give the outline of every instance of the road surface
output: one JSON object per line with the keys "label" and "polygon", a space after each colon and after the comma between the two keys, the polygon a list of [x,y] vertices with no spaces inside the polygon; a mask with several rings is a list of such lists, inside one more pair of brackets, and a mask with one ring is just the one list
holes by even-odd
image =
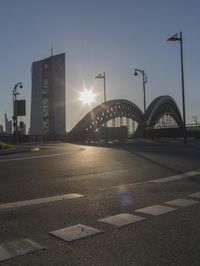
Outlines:
{"label": "road surface", "polygon": [[161,265],[200,266],[200,143],[189,144],[145,141],[141,140],[130,144],[124,144],[101,146],[92,146],[62,143],[40,144],[37,150],[25,153],[0,156],[0,265],[38,266],[42,265],[55,266],[65,265],[86,266],[94,265],[100,266]]}

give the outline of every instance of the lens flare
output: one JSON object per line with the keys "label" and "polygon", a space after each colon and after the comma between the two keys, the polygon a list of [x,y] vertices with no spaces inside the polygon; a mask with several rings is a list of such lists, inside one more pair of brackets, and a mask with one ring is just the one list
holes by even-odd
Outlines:
{"label": "lens flare", "polygon": [[129,193],[129,192],[126,186],[123,185],[119,187],[119,191],[118,192],[120,199],[121,205],[124,207],[131,207],[133,204],[133,200]]}
{"label": "lens flare", "polygon": [[96,94],[91,90],[83,89],[85,90],[81,92],[80,95],[80,100],[81,100],[83,104],[87,104],[89,105],[95,101]]}

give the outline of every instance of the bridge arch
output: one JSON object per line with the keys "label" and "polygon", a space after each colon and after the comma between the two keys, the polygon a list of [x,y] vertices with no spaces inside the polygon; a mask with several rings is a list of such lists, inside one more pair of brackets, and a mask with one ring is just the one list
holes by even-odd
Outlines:
{"label": "bridge arch", "polygon": [[75,126],[70,132],[69,135],[70,140],[71,139],[81,139],[87,131],[87,132],[96,130],[108,121],[117,117],[124,117],[129,118],[135,121],[140,125],[143,121],[143,113],[139,107],[137,105],[130,101],[122,99],[119,99],[115,100],[111,100],[97,106],[92,110],[85,115]]}
{"label": "bridge arch", "polygon": [[69,132],[68,137],[71,140],[75,140],[84,139],[84,136],[88,133],[93,133],[95,132],[108,121],[118,117],[125,117],[133,120],[138,123],[138,127],[135,133],[135,137],[141,137],[146,129],[154,128],[157,123],[162,116],[167,115],[171,116],[176,122],[178,127],[181,128],[183,125],[181,114],[177,104],[174,99],[170,96],[159,96],[151,102],[144,115],[138,106],[132,102],[124,99],[111,100],[105,103],[99,105],[89,112],[77,123],[73,129]]}
{"label": "bridge arch", "polygon": [[181,114],[177,104],[174,99],[170,96],[159,96],[153,100],[147,109],[144,116],[144,121],[145,127],[147,127],[154,128],[154,127],[161,117],[165,115],[170,115],[174,119],[177,124],[178,128],[179,127],[183,126],[183,123]]}

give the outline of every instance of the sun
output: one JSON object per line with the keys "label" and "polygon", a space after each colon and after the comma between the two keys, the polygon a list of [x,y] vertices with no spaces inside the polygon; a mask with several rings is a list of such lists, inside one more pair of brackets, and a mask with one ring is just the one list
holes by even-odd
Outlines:
{"label": "sun", "polygon": [[81,100],[83,104],[87,104],[89,105],[95,101],[95,97],[96,97],[95,93],[91,90],[83,89],[85,90],[81,92],[80,95],[80,100]]}

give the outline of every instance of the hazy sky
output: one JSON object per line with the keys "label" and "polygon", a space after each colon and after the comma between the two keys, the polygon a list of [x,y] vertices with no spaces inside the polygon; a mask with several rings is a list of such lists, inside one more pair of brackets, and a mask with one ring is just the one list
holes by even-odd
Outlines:
{"label": "hazy sky", "polygon": [[[166,39],[177,32],[182,31],[183,35],[186,111],[187,122],[192,122],[192,116],[196,115],[200,122],[200,89],[199,85],[200,69],[200,32],[199,28],[200,22],[200,0],[194,0],[53,0],[0,0],[0,124],[4,124],[4,114],[6,110],[10,119],[12,114],[12,89],[17,82],[22,81],[25,88],[19,89],[21,93],[20,98],[27,100],[27,116],[24,120],[29,126],[30,110],[31,82],[31,74],[30,70],[32,62],[50,56],[51,44],[55,54],[66,52],[66,96],[67,130],[71,129],[91,108],[103,102],[103,79],[95,80],[94,78],[98,73],[106,72],[107,94],[107,99],[127,99],[133,101],[143,110],[142,76],[133,77],[133,68],[143,68],[148,77],[148,82],[146,86],[147,106],[156,97],[162,95],[171,95],[177,102],[182,112],[181,80],[180,69],[180,51],[179,42],[167,42]],[[78,99],[83,87],[92,88],[98,95],[96,102],[91,106],[82,106]]]}

